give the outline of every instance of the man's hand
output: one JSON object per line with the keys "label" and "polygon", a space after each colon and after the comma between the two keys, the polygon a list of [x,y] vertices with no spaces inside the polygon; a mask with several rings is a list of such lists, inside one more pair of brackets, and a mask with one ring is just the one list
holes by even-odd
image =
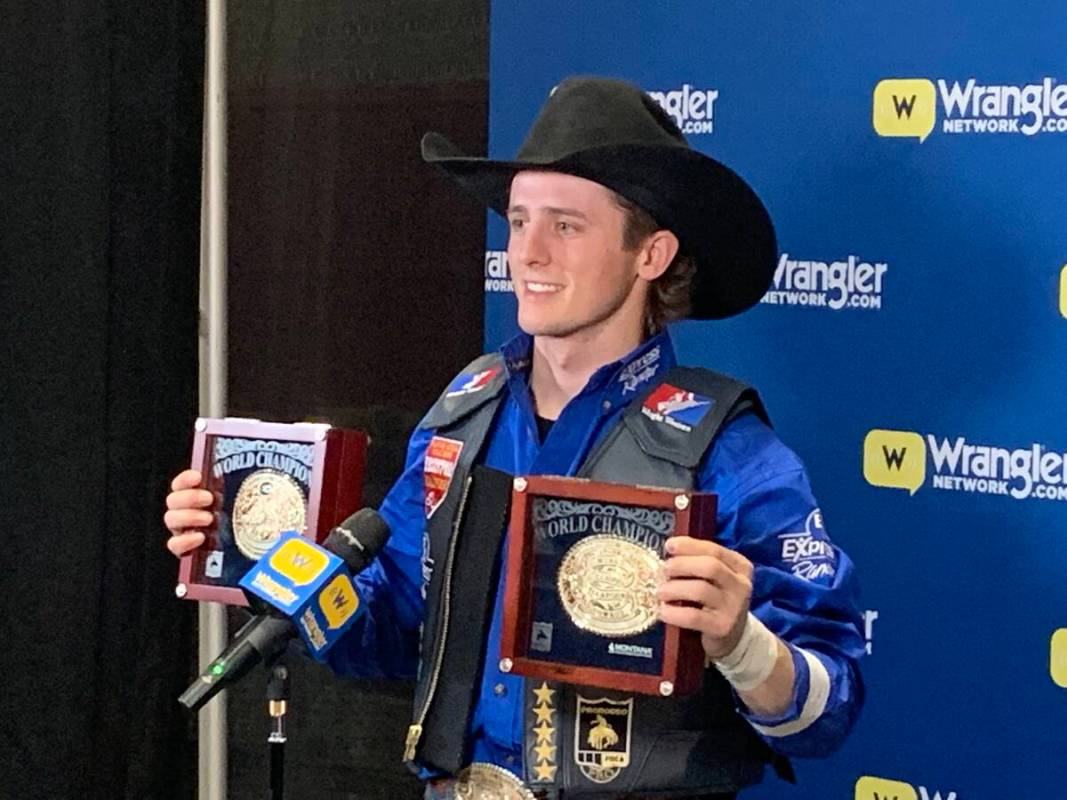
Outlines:
{"label": "man's hand", "polygon": [[657,592],[661,602],[659,617],[666,623],[701,632],[703,649],[710,658],[721,658],[734,650],[741,638],[750,604],[752,589],[753,565],[746,557],[713,542],[682,536],[667,539],[668,558],[664,567],[665,580]]}
{"label": "man's hand", "polygon": [[[658,592],[661,603],[659,615],[664,622],[701,632],[703,649],[709,658],[718,660],[733,653],[742,638],[749,612],[752,592],[753,564],[742,555],[709,541],[680,536],[667,539],[668,558],[664,567],[665,579]],[[753,712],[767,716],[779,715],[789,708],[794,693],[795,673],[791,652],[781,640],[765,630],[765,635],[771,637],[773,668],[768,665],[769,673],[757,687],[737,690],[740,697]],[[680,601],[686,605],[676,605]]]}
{"label": "man's hand", "polygon": [[209,510],[215,501],[211,492],[200,488],[201,474],[194,470],[185,470],[175,477],[171,484],[171,492],[166,499],[167,510],[164,516],[164,523],[172,534],[165,545],[177,558],[199,547],[206,540],[203,530],[212,527],[215,522],[213,513]]}

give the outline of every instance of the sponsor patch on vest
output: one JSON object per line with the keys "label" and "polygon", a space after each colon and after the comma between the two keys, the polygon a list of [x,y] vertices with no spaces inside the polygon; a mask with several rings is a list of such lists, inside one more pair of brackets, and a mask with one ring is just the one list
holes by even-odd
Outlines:
{"label": "sponsor patch on vest", "polygon": [[621,701],[604,698],[591,700],[578,695],[575,719],[574,756],[575,762],[584,776],[595,783],[607,783],[615,779],[630,762],[631,731],[633,716],[633,698]]}
{"label": "sponsor patch on vest", "polygon": [[441,504],[448,492],[464,442],[434,435],[431,440],[424,459],[424,496],[426,519],[430,518]]}
{"label": "sponsor patch on vest", "polygon": [[690,432],[704,417],[715,402],[710,398],[664,383],[653,391],[643,403],[641,411],[648,418],[685,432]]}
{"label": "sponsor patch on vest", "polygon": [[501,367],[494,367],[472,374],[462,374],[453,380],[445,394],[448,399],[476,393],[484,389],[501,370]]}

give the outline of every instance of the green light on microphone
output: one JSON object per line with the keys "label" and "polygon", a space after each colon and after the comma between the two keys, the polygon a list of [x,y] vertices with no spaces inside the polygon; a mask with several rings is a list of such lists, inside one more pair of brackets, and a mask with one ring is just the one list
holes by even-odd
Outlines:
{"label": "green light on microphone", "polygon": [[225,671],[225,662],[218,662],[211,666],[211,673],[216,676],[222,675]]}

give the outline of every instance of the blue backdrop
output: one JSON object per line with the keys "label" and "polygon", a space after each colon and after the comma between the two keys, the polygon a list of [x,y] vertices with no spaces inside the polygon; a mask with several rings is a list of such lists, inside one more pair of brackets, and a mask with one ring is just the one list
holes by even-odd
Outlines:
{"label": "blue backdrop", "polygon": [[[490,151],[496,157],[511,157],[551,87],[569,73],[607,74],[636,81],[676,114],[692,145],[734,167],[757,188],[775,219],[781,253],[775,286],[761,305],[733,321],[679,324],[673,334],[683,360],[742,376],[761,389],[780,434],[808,464],[831,534],[859,564],[870,654],[863,665],[870,696],[861,722],[843,751],[826,761],[800,762],[798,788],[769,779],[744,797],[980,800],[1067,797],[1067,630],[1067,553],[1067,402],[1067,9],[1059,2],[857,3],[561,2],[497,2],[491,12]],[[515,304],[507,289],[505,225],[490,217],[486,260],[486,344],[492,348],[514,331]]]}

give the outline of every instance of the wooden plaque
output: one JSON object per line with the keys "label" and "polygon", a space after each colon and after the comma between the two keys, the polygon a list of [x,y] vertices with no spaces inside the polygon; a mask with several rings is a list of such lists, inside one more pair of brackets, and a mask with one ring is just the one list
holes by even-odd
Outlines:
{"label": "wooden plaque", "polygon": [[204,487],[215,494],[215,525],[207,531],[204,545],[181,558],[176,595],[187,599],[212,601],[241,606],[249,605],[237,583],[284,530],[296,530],[319,543],[331,529],[361,507],[368,435],[360,431],[342,429],[319,423],[277,423],[235,418],[217,419],[200,418],[196,423],[191,467],[201,472]]}
{"label": "wooden plaque", "polygon": [[717,504],[715,494],[605,483],[573,478],[533,476],[514,479],[506,564],[505,613],[501,646],[501,669],[529,677],[655,695],[687,694],[698,690],[703,677],[704,655],[699,633],[659,622],[654,591],[660,582],[665,542],[672,535],[712,538]]}

